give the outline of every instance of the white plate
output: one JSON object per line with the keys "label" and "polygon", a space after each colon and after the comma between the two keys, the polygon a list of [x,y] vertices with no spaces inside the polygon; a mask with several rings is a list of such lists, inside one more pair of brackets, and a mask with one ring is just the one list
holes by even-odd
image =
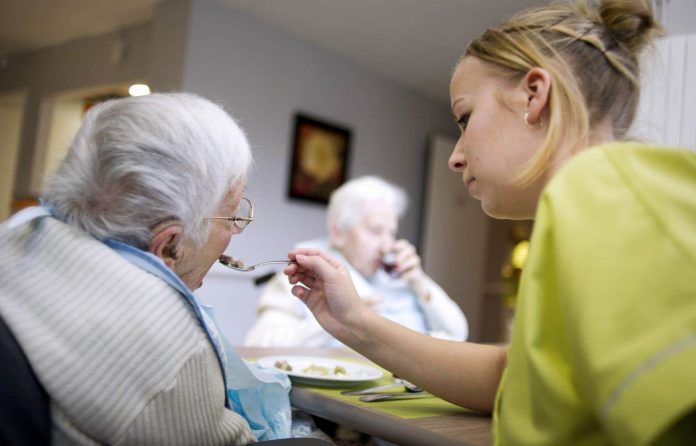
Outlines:
{"label": "white plate", "polygon": [[[286,374],[295,382],[319,386],[333,387],[348,386],[378,379],[382,377],[383,373],[380,369],[364,364],[331,358],[303,356],[280,355],[258,358],[257,363],[262,367],[278,370]],[[293,370],[288,371],[277,368],[275,363],[286,361]],[[323,368],[326,374],[316,371],[306,370],[312,366]],[[337,365],[345,370],[345,374],[334,374]]]}

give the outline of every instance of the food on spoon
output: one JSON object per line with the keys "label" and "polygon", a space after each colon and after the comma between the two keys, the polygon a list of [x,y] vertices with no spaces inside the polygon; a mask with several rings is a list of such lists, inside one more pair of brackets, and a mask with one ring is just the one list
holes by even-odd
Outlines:
{"label": "food on spoon", "polygon": [[221,255],[218,260],[223,264],[234,268],[238,268],[243,269],[245,266],[244,262],[233,257],[225,255]]}
{"label": "food on spoon", "polygon": [[287,361],[287,360],[279,360],[275,362],[274,366],[279,369],[281,370],[288,371],[292,371],[292,367]]}

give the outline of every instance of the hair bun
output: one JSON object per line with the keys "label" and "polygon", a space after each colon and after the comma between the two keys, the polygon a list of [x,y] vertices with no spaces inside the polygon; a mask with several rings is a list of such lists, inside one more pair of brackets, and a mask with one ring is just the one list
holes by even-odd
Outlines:
{"label": "hair bun", "polygon": [[657,35],[661,33],[662,27],[654,17],[652,5],[650,0],[599,0],[596,9],[598,17],[616,41],[620,43],[632,53],[637,54]]}

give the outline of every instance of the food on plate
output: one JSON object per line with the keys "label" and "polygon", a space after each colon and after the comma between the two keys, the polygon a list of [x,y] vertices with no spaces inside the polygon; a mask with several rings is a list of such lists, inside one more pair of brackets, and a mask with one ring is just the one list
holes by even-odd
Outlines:
{"label": "food on plate", "polygon": [[287,361],[287,360],[279,360],[275,362],[274,366],[279,369],[281,370],[288,371],[292,371],[292,367]]}
{"label": "food on plate", "polygon": [[260,359],[259,364],[263,367],[273,367],[274,369],[283,371],[291,377],[300,379],[305,378],[344,381],[351,378],[358,379],[364,378],[363,373],[352,369],[351,365],[339,360],[334,361],[321,358],[314,358],[274,356]]}
{"label": "food on plate", "polygon": [[347,373],[345,368],[341,366],[337,365],[332,369],[328,367],[311,364],[302,370],[304,373],[321,376],[327,376],[334,375],[332,376],[342,375],[346,375]]}

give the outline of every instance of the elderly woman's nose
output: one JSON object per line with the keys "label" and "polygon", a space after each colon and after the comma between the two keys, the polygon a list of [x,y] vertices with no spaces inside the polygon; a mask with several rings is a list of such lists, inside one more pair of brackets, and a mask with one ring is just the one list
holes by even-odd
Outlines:
{"label": "elderly woman's nose", "polygon": [[394,243],[395,240],[393,236],[389,235],[384,235],[386,236],[382,237],[381,244],[380,248],[381,252],[386,253],[392,250]]}

